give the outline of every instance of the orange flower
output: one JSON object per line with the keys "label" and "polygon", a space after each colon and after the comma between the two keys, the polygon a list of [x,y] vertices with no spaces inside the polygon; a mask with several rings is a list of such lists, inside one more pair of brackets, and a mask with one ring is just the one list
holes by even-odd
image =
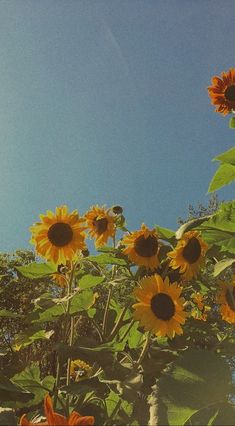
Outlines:
{"label": "orange flower", "polygon": [[[52,400],[50,396],[46,394],[44,401],[44,409],[46,418],[46,422],[36,423],[39,426],[87,426],[94,425],[94,416],[82,416],[78,413],[74,411],[70,414],[69,419],[57,413],[53,410]],[[26,419],[26,413],[20,418],[20,426],[34,426],[35,424]]]}
{"label": "orange flower", "polygon": [[228,72],[222,72],[221,77],[215,76],[212,79],[212,86],[208,87],[209,96],[210,96],[212,104],[217,106],[215,111],[224,115],[224,116],[234,111],[235,109],[235,68],[231,68]]}

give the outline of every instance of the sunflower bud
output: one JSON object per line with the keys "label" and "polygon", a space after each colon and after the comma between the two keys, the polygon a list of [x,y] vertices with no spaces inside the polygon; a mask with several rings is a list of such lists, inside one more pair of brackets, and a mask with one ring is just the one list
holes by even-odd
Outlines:
{"label": "sunflower bud", "polygon": [[90,253],[88,249],[84,249],[83,251],[82,249],[82,254],[84,257],[88,257]]}
{"label": "sunflower bud", "polygon": [[119,215],[123,213],[123,208],[121,206],[117,205],[116,205],[112,207],[112,211],[115,215]]}

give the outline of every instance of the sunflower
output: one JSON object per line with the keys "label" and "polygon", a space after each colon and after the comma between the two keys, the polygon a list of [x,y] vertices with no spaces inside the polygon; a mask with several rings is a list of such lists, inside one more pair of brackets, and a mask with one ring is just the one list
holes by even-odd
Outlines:
{"label": "sunflower", "polygon": [[30,229],[32,233],[31,243],[35,245],[37,253],[48,260],[56,264],[66,264],[66,261],[72,260],[76,257],[77,251],[85,248],[85,235],[84,231],[86,228],[83,223],[84,219],[80,217],[76,209],[69,215],[67,206],[60,206],[62,207],[57,207],[55,213],[48,211],[46,215],[40,215],[41,222],[34,224]]}
{"label": "sunflower", "polygon": [[184,324],[187,315],[183,309],[184,299],[180,297],[183,288],[176,283],[170,284],[167,276],[163,282],[163,280],[160,275],[155,274],[155,275],[148,277],[144,277],[140,282],[140,287],[134,290],[134,296],[140,301],[132,306],[135,310],[134,315],[134,319],[139,320],[141,325],[145,328],[146,331],[151,331],[158,336],[173,338],[177,334],[183,334],[181,324]]}
{"label": "sunflower", "polygon": [[158,254],[159,248],[158,235],[156,231],[148,229],[145,224],[142,224],[141,229],[137,231],[135,231],[124,237],[122,243],[127,246],[122,252],[127,255],[131,261],[140,266],[144,266],[149,269],[153,270],[159,266]]}
{"label": "sunflower", "polygon": [[71,361],[70,372],[70,376],[71,376],[77,381],[82,377],[83,377],[87,378],[91,376],[92,372],[92,368],[90,365],[79,359]]}
{"label": "sunflower", "polygon": [[233,276],[232,282],[229,284],[224,283],[226,282],[221,282],[220,285],[221,289],[218,295],[217,302],[221,305],[220,310],[221,315],[223,320],[227,321],[228,323],[233,324],[235,323],[235,276]]}
{"label": "sunflower", "polygon": [[95,244],[96,248],[100,247],[107,243],[109,237],[114,237],[115,233],[115,220],[114,218],[105,207],[93,206],[84,216],[86,220],[89,231],[90,236],[95,239]]}
{"label": "sunflower", "polygon": [[66,426],[86,426],[84,425],[90,426],[94,425],[94,421],[95,421],[93,416],[81,416],[78,412],[74,411],[70,414],[68,418],[64,417],[63,415],[59,414],[54,411],[51,397],[47,394],[44,399],[44,409],[46,418],[46,422],[34,423],[28,420],[25,413],[20,419],[20,426],[31,426],[35,425],[42,426],[53,426],[57,425]]}
{"label": "sunflower", "polygon": [[231,68],[228,72],[222,72],[221,77],[215,76],[212,79],[212,86],[208,87],[209,96],[210,96],[212,104],[217,106],[215,111],[224,115],[224,116],[234,111],[235,109],[235,68]]}
{"label": "sunflower", "polygon": [[190,231],[185,233],[179,242],[174,250],[168,253],[168,255],[171,259],[169,265],[174,269],[178,269],[181,274],[182,272],[182,279],[189,280],[193,277],[197,275],[199,268],[203,265],[205,253],[208,247],[206,243],[201,239],[197,231]]}

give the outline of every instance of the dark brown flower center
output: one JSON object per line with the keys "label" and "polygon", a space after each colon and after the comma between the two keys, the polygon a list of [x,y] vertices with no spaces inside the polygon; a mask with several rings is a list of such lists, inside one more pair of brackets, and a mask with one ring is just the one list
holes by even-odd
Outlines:
{"label": "dark brown flower center", "polygon": [[135,250],[138,255],[144,257],[150,257],[156,255],[158,250],[158,241],[156,237],[151,235],[146,238],[143,236],[138,237],[135,242],[134,245]]}
{"label": "dark brown flower center", "polygon": [[165,321],[169,320],[174,316],[175,312],[175,307],[174,303],[171,298],[171,297],[164,293],[159,293],[152,297],[151,302],[151,309],[157,318]]}
{"label": "dark brown flower center", "polygon": [[201,247],[200,243],[196,237],[192,237],[184,248],[183,251],[183,256],[186,261],[190,264],[192,264],[196,262],[200,257],[201,253]]}
{"label": "dark brown flower center", "polygon": [[49,228],[47,235],[50,243],[58,247],[62,247],[68,244],[72,241],[73,236],[73,232],[71,227],[68,223],[59,222],[54,224]]}
{"label": "dark brown flower center", "polygon": [[[231,310],[233,310],[235,313],[235,286],[231,291],[228,289],[227,289],[225,297],[226,297],[226,300]],[[232,292],[232,296],[231,294]]]}
{"label": "dark brown flower center", "polygon": [[95,218],[93,222],[93,226],[94,226],[97,233],[99,235],[103,234],[107,229],[108,225],[108,220],[105,218],[101,218],[99,219]]}
{"label": "dark brown flower center", "polygon": [[231,102],[235,102],[235,85],[230,85],[232,86],[227,87],[224,93],[224,95],[226,99],[227,100]]}

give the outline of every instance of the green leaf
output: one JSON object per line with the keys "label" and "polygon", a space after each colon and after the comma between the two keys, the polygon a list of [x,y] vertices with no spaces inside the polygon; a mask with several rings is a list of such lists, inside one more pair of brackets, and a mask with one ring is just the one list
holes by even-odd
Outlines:
{"label": "green leaf", "polygon": [[226,163],[222,163],[217,170],[212,179],[209,186],[208,192],[210,193],[215,191],[219,189],[224,186],[229,184],[235,180],[235,165],[230,164]]}
{"label": "green leaf", "polygon": [[0,398],[1,402],[5,402],[5,401],[9,403],[11,400],[12,402],[19,401],[25,403],[30,400],[33,396],[34,395],[16,384],[8,378],[0,373]]}
{"label": "green leaf", "polygon": [[231,266],[235,261],[235,259],[224,259],[215,264],[214,268],[214,272],[213,274],[215,278],[217,276],[227,268]]}
{"label": "green leaf", "polygon": [[9,311],[5,309],[1,309],[0,312],[0,317],[11,318],[17,318],[22,317],[22,315]]}
{"label": "green leaf", "polygon": [[[205,351],[187,350],[175,363],[171,372],[162,376],[159,381],[160,400],[167,406],[167,423],[171,426],[185,425],[194,414],[209,406],[214,405],[216,410],[219,403],[226,400],[229,391],[231,379],[231,373],[228,365],[225,360],[214,353],[209,351]],[[166,419],[162,419],[165,423]]]}
{"label": "green leaf", "polygon": [[85,274],[87,275],[82,276],[78,283],[78,287],[81,289],[86,289],[91,288],[102,283],[105,279],[105,276],[96,276],[89,274]]}
{"label": "green leaf", "polygon": [[20,351],[19,350],[28,346],[34,342],[38,340],[50,339],[54,332],[53,330],[48,331],[44,330],[38,330],[38,328],[34,326],[31,326],[31,327],[15,336],[15,340],[13,345],[13,349],[16,351]]}
{"label": "green leaf", "polygon": [[32,279],[42,278],[46,276],[50,275],[56,272],[57,270],[57,266],[52,263],[40,263],[34,262],[24,266],[16,267],[16,268],[24,277]]}
{"label": "green leaf", "polygon": [[208,220],[202,224],[197,229],[201,231],[203,239],[210,245],[214,244],[219,246],[221,251],[229,252],[235,255],[235,201],[231,201],[229,202],[221,204],[217,213],[215,214]]}
{"label": "green leaf", "polygon": [[33,400],[24,405],[30,407],[38,404],[42,402],[45,396],[48,392],[53,390],[55,380],[53,376],[48,376],[41,380],[40,377],[40,371],[39,367],[37,363],[32,363],[31,365],[27,366],[25,370],[17,374],[13,378],[14,382],[23,387],[34,394]]}
{"label": "green leaf", "polygon": [[17,426],[17,421],[13,410],[9,408],[1,408],[0,406],[0,426]]}
{"label": "green leaf", "polygon": [[229,128],[230,128],[234,129],[235,127],[235,117],[231,117],[229,121]]}
{"label": "green leaf", "polygon": [[70,309],[69,313],[71,314],[75,314],[84,310],[88,310],[94,304],[97,297],[97,293],[94,293],[90,290],[85,290],[78,293],[74,296],[71,299]]}
{"label": "green leaf", "polygon": [[104,253],[97,256],[90,256],[85,260],[89,260],[98,264],[104,265],[105,264],[116,265],[125,266],[127,265],[127,261],[123,258],[120,258],[108,253]]}
{"label": "green leaf", "polygon": [[228,163],[234,165],[235,165],[235,146],[227,151],[219,155],[213,159],[213,161],[217,160],[222,162],[224,163]]}
{"label": "green leaf", "polygon": [[157,225],[155,225],[155,228],[158,234],[159,238],[160,238],[167,241],[171,241],[175,239],[175,231],[169,230],[171,229],[161,227]]}

